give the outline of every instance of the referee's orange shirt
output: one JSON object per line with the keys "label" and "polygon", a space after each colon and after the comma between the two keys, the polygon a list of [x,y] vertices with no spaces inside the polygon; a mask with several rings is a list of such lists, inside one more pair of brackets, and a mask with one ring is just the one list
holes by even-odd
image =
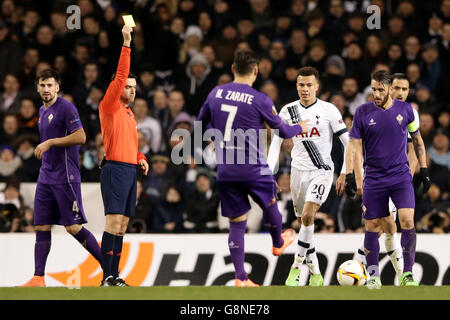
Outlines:
{"label": "referee's orange shirt", "polygon": [[138,151],[138,144],[137,125],[132,110],[123,105],[120,101],[121,95],[126,84],[130,69],[131,49],[124,46],[122,48],[115,78],[110,84],[102,100],[99,105],[99,112],[101,128],[106,155],[105,159],[133,164],[138,164],[141,159],[147,159],[144,155]]}

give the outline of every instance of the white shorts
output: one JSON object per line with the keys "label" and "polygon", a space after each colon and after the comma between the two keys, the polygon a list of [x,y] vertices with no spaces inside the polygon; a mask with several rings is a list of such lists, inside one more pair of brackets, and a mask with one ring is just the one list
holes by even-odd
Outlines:
{"label": "white shorts", "polygon": [[291,180],[290,185],[293,201],[295,213],[297,217],[301,217],[305,202],[312,202],[320,205],[327,200],[333,181],[333,171],[331,170],[300,171],[292,167],[291,172]]}
{"label": "white shorts", "polygon": [[391,198],[389,196],[389,212],[392,212],[393,213],[394,221],[396,221],[397,215],[397,209],[394,204]]}

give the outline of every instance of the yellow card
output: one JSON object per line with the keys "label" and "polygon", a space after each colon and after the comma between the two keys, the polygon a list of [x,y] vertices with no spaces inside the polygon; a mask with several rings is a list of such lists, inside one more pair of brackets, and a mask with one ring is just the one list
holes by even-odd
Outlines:
{"label": "yellow card", "polygon": [[123,21],[124,19],[125,25],[127,25],[133,27],[137,26],[136,25],[135,23],[132,15],[124,15],[123,17],[122,15]]}

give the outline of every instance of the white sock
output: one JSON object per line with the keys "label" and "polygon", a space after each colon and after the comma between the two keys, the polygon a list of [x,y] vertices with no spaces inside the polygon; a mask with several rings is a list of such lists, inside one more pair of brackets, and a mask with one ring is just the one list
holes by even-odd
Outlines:
{"label": "white sock", "polygon": [[306,254],[306,263],[309,269],[312,274],[320,274],[320,272],[318,260],[315,248],[312,243],[312,245],[313,247],[306,252],[310,252]]}
{"label": "white sock", "polygon": [[401,275],[403,271],[403,256],[401,248],[398,241],[397,233],[393,233],[395,234],[385,234],[385,247],[388,254],[390,258],[392,264],[397,274],[397,275]]}
{"label": "white sock", "polygon": [[297,251],[295,257],[294,263],[292,267],[299,267],[304,261],[306,257],[307,251],[309,249],[312,247],[312,244],[314,232],[314,222],[313,224],[309,226],[305,226],[302,224],[299,232],[297,246]]}
{"label": "white sock", "polygon": [[354,256],[354,260],[358,261],[359,262],[364,264],[365,265],[367,264],[364,249],[364,242],[357,251]]}

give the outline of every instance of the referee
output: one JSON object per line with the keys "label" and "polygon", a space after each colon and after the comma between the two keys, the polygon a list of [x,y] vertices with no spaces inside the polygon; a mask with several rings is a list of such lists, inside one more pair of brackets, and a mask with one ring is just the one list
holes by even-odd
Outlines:
{"label": "referee", "polygon": [[124,25],[122,32],[124,40],[116,72],[99,106],[101,128],[106,155],[103,162],[100,178],[102,195],[106,218],[105,230],[103,234],[101,247],[102,255],[103,280],[100,286],[127,286],[124,280],[120,278],[118,269],[121,255],[123,239],[130,219],[135,214],[137,177],[136,167],[138,163],[146,176],[149,168],[146,157],[138,151],[137,123],[129,105],[134,101],[136,90],[136,77],[130,73],[130,50],[132,26]]}

